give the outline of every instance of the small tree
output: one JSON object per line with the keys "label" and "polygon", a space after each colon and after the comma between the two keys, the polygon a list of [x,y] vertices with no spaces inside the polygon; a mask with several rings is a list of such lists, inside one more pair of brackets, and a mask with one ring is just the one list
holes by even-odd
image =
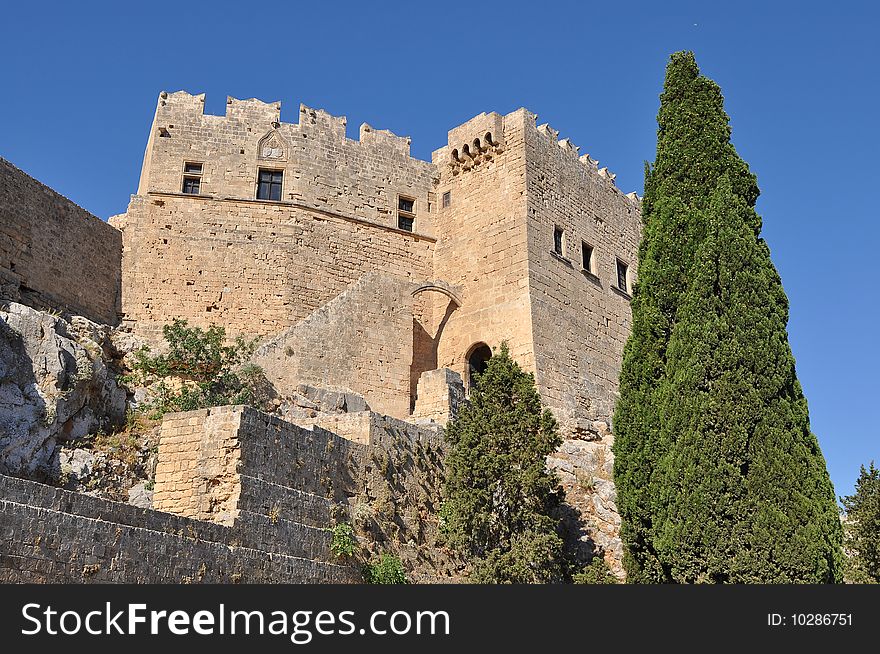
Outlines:
{"label": "small tree", "polygon": [[443,530],[449,544],[471,558],[474,568],[472,580],[478,583],[542,583],[562,581],[566,574],[563,542],[557,532],[559,522],[552,514],[563,498],[557,476],[546,469],[546,459],[561,443],[555,420],[549,410],[543,409],[532,374],[524,372],[510,356],[507,345],[503,343],[500,349],[489,361],[487,369],[478,378],[468,403],[448,426],[446,436],[450,447],[447,459],[446,498],[442,512]]}
{"label": "small tree", "polygon": [[846,569],[846,580],[852,583],[880,583],[880,469],[876,468],[872,460],[868,469],[861,465],[860,475],[856,483],[855,494],[841,498],[846,514],[844,521],[844,549],[848,557]]}
{"label": "small tree", "polygon": [[220,326],[212,326],[206,330],[196,327],[189,327],[187,321],[176,318],[172,324],[163,326],[163,335],[167,345],[167,352],[153,356],[147,346],[137,352],[131,381],[150,387],[153,398],[144,408],[152,419],[160,419],[164,413],[172,411],[185,411],[230,404],[250,404],[259,407],[268,392],[268,384],[259,367],[247,362],[254,350],[257,341],[249,341],[240,336],[228,344],[225,329]]}

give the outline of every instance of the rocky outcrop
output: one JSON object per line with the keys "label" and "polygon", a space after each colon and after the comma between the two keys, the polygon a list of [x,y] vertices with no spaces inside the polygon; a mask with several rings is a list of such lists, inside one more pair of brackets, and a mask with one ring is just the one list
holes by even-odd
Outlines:
{"label": "rocky outcrop", "polygon": [[127,393],[117,384],[116,376],[109,366],[113,350],[110,340],[110,327],[97,324],[80,317],[65,318],[15,303],[0,304],[0,473],[43,481],[56,479],[60,472],[60,444],[77,440],[102,430],[109,432],[124,421]]}
{"label": "rocky outcrop", "polygon": [[594,421],[572,434],[577,437],[564,440],[559,449],[547,459],[548,467],[557,473],[565,491],[567,513],[564,517],[571,538],[574,542],[568,544],[576,553],[579,560],[585,562],[595,555],[602,556],[614,574],[622,579],[624,575],[622,564],[623,547],[620,537],[620,518],[616,503],[616,492],[613,480],[613,468],[614,458],[612,450],[614,438],[606,421]]}

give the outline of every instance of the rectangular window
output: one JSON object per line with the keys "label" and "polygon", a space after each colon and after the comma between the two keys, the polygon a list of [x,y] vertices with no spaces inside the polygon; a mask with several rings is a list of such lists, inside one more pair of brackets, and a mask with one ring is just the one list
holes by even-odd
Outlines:
{"label": "rectangular window", "polygon": [[451,203],[451,191],[447,191],[442,194],[442,207],[445,208],[449,207]]}
{"label": "rectangular window", "polygon": [[554,252],[560,256],[564,256],[564,230],[558,226],[554,228]]}
{"label": "rectangular window", "polygon": [[593,247],[587,243],[582,241],[582,265],[584,270],[588,272],[593,273]]}
{"label": "rectangular window", "polygon": [[182,190],[184,194],[192,194],[196,195],[200,194],[200,177],[195,177],[185,176],[183,182],[183,188]]}
{"label": "rectangular window", "polygon": [[414,214],[415,203],[415,199],[403,196],[399,196],[398,201],[398,228],[407,231],[414,231],[415,213]]}
{"label": "rectangular window", "polygon": [[415,200],[401,196],[399,198],[398,208],[399,210],[410,214],[414,213],[414,204]]}
{"label": "rectangular window", "polygon": [[184,173],[182,191],[185,194],[192,194],[196,195],[200,194],[200,185],[203,166],[201,163],[191,162],[184,162]]}
{"label": "rectangular window", "polygon": [[282,171],[272,170],[260,169],[258,175],[257,199],[279,201],[281,200],[282,183],[283,175]]}
{"label": "rectangular window", "polygon": [[619,289],[625,292],[628,292],[627,279],[628,266],[623,262],[617,258],[616,264],[617,268],[617,285]]}

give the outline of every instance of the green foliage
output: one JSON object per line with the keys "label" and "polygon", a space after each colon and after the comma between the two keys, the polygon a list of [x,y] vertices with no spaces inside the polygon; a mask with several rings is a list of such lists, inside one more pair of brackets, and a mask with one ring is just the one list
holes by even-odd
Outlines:
{"label": "green foliage", "polygon": [[408,584],[403,565],[399,558],[390,553],[383,553],[376,563],[368,563],[364,565],[363,572],[365,582],[369,584]]}
{"label": "green foliage", "polygon": [[607,585],[618,584],[619,582],[616,576],[612,573],[607,564],[601,556],[595,556],[588,565],[584,566],[582,570],[574,575],[572,581],[576,584]]}
{"label": "green foliage", "polygon": [[473,563],[473,581],[480,583],[543,583],[563,580],[566,575],[562,540],[556,532],[560,522],[552,515],[562,498],[562,490],[555,475],[547,471],[544,459],[562,443],[551,412],[543,409],[531,374],[526,374],[510,356],[506,343],[489,361],[487,369],[479,378],[467,404],[447,427],[446,435],[449,448],[446,460],[447,476],[444,502],[441,509],[441,530],[448,544],[470,558]]}
{"label": "green foliage", "polygon": [[846,578],[850,583],[880,583],[880,469],[876,468],[872,460],[868,469],[861,465],[860,475],[856,483],[855,494],[840,498],[846,512],[844,524],[844,549],[848,556]]}
{"label": "green foliage", "polygon": [[659,115],[657,158],[646,174],[639,281],[634,290],[632,334],[625,348],[615,426],[615,473],[628,579],[634,583],[679,582],[816,582],[840,579],[840,528],[835,519],[833,491],[816,438],[810,433],[807,406],[798,382],[787,336],[788,302],[766,245],[759,237],[761,221],[753,208],[759,192],[754,177],[729,143],[730,131],[719,87],[700,74],[692,53],[675,53],[669,62]]}
{"label": "green foliage", "polygon": [[346,523],[339,523],[332,530],[331,542],[330,549],[334,556],[341,557],[350,557],[354,556],[357,546],[357,540],[353,529],[351,525]]}
{"label": "green foliage", "polygon": [[256,340],[249,341],[240,336],[230,344],[226,344],[225,328],[213,325],[206,330],[196,327],[189,327],[186,320],[175,319],[172,324],[163,326],[163,335],[167,345],[167,352],[154,356],[146,346],[136,353],[130,382],[149,386],[153,398],[144,408],[152,419],[160,419],[166,412],[189,411],[214,406],[234,404],[250,404],[259,408],[266,396],[266,382],[259,367],[247,362],[256,347]]}

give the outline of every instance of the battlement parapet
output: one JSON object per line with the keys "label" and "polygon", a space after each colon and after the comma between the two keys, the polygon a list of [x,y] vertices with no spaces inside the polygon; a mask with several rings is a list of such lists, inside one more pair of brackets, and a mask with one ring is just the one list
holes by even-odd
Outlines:
{"label": "battlement parapet", "polygon": [[537,125],[537,115],[532,114],[535,125],[534,129],[541,135],[547,139],[554,142],[563,151],[578,159],[588,173],[597,177],[606,182],[609,182],[612,187],[616,188],[615,180],[617,175],[607,169],[609,168],[599,166],[599,161],[587,154],[579,155],[580,147],[572,143],[568,137],[561,139],[559,137],[560,132],[552,127],[547,123]]}
{"label": "battlement parapet", "polygon": [[411,137],[399,136],[388,130],[377,129],[365,123],[361,125],[359,139],[348,139],[346,135],[347,120],[346,116],[335,116],[324,110],[300,104],[298,123],[284,123],[280,122],[281,101],[265,102],[256,98],[243,99],[227,96],[226,109],[224,116],[205,113],[205,94],[192,94],[182,90],[174,92],[162,91],[159,95],[155,123],[159,136],[170,137],[179,126],[188,122],[200,123],[206,121],[212,122],[228,120],[244,122],[258,129],[274,129],[309,135],[319,134],[329,140],[346,141],[377,149],[386,148],[410,158]]}
{"label": "battlement parapet", "polygon": [[411,137],[407,136],[399,136],[388,130],[378,130],[366,123],[360,125],[359,136],[359,141],[362,145],[369,146],[379,149],[387,149],[395,151],[406,156],[410,156]]}

